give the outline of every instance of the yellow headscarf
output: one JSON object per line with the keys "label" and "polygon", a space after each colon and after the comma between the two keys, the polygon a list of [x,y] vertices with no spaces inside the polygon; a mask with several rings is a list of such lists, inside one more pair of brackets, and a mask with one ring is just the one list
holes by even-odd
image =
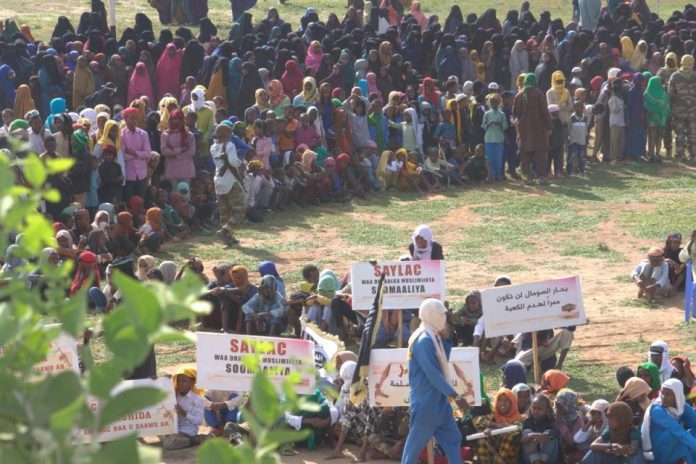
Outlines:
{"label": "yellow headscarf", "polygon": [[170,113],[168,107],[174,103],[178,108],[178,100],[174,97],[164,97],[159,101],[160,121],[158,127],[161,131],[168,130]]}
{"label": "yellow headscarf", "polygon": [[687,78],[691,78],[694,68],[694,56],[686,54],[682,56],[681,61],[681,65],[678,72]]}
{"label": "yellow headscarf", "polygon": [[29,86],[25,84],[23,84],[18,87],[15,100],[14,107],[14,114],[16,118],[23,119],[26,113],[29,111],[36,109],[35,103],[31,95],[31,90]]}
{"label": "yellow headscarf", "polygon": [[[119,123],[113,120],[108,120],[105,124],[104,129],[101,136],[98,140],[97,143],[103,146],[106,145],[112,145],[118,150],[116,151],[120,150],[121,136],[121,132],[120,128]],[[114,140],[109,137],[109,133],[112,127],[117,127],[118,129],[116,139]]]}
{"label": "yellow headscarf", "polygon": [[[644,40],[640,40],[637,45],[630,59],[630,63],[633,68],[638,72],[643,70],[647,63],[647,42]],[[640,50],[641,46],[645,47],[645,51]]]}
{"label": "yellow headscarf", "polygon": [[187,367],[180,367],[177,371],[173,378],[173,384],[175,392],[177,392],[177,380],[179,375],[183,375],[190,378],[194,380],[193,387],[192,385],[191,391],[196,394],[200,396],[204,396],[206,390],[197,388],[195,383],[197,376],[197,372],[195,368]]}
{"label": "yellow headscarf", "polygon": [[[677,71],[679,62],[676,53],[672,52],[670,52],[665,55],[664,69],[666,69],[670,75]],[[674,66],[669,66],[669,61],[671,60],[674,64]]]}
{"label": "yellow headscarf", "polygon": [[[316,82],[314,78],[310,76],[303,78],[302,87],[301,100],[306,103],[315,103],[319,98],[319,94],[317,88]],[[308,83],[310,83],[312,87],[310,91],[306,91],[304,87]]]}
{"label": "yellow headscarf", "polygon": [[460,113],[458,107],[458,103],[456,99],[452,99],[447,102],[447,107],[450,111],[452,116],[452,120],[455,126],[456,134],[456,142],[461,144],[462,140],[462,126],[460,122]]}
{"label": "yellow headscarf", "polygon": [[264,88],[260,88],[256,90],[255,95],[255,99],[257,108],[261,111],[266,110],[271,108],[270,103],[270,99],[268,102],[264,103],[261,101],[260,96],[263,92],[267,92]]}
{"label": "yellow headscarf", "polygon": [[[563,72],[559,70],[554,72],[551,79],[552,89],[556,91],[559,95],[559,102],[564,103],[568,100],[569,96],[569,92],[565,87],[565,77]],[[560,84],[557,84],[556,80],[560,80],[564,81]]]}
{"label": "yellow headscarf", "polygon": [[625,60],[630,61],[633,55],[635,48],[631,39],[627,36],[623,36],[620,41],[621,49],[622,56]]}
{"label": "yellow headscarf", "polygon": [[387,185],[387,179],[386,172],[389,159],[393,152],[389,150],[384,150],[380,156],[376,172],[378,179],[382,184],[386,191]]}

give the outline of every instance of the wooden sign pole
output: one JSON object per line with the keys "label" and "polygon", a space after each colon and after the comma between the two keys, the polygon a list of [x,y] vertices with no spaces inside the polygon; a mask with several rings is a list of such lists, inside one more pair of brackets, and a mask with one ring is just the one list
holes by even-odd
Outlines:
{"label": "wooden sign pole", "polygon": [[532,334],[532,340],[533,360],[534,378],[536,384],[540,384],[541,379],[540,376],[540,366],[538,356],[538,346],[537,333],[535,330]]}
{"label": "wooden sign pole", "polygon": [[398,332],[397,337],[398,343],[398,347],[401,348],[403,347],[403,311],[401,310],[397,310],[398,312],[398,329],[397,327]]}

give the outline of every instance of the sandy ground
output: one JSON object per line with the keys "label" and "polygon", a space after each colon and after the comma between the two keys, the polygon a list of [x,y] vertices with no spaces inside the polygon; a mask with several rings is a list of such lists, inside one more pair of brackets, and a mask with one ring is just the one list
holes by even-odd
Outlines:
{"label": "sandy ground", "polygon": [[[688,334],[677,332],[674,327],[683,320],[683,292],[662,302],[659,309],[638,308],[622,305],[620,301],[635,298],[638,290],[634,285],[616,279],[629,275],[632,269],[644,255],[639,249],[660,244],[637,239],[610,218],[590,234],[581,230],[565,233],[561,236],[539,236],[536,241],[538,250],[533,254],[507,250],[502,248],[488,254],[488,268],[503,269],[518,269],[522,266],[529,270],[506,272],[514,282],[534,281],[574,274],[582,276],[586,310],[590,323],[577,329],[573,348],[587,364],[599,363],[617,367],[624,364],[633,365],[644,360],[646,353],[618,350],[616,344],[662,339],[668,342],[672,351],[686,351],[694,346],[684,343]],[[490,285],[495,276],[475,264],[458,261],[447,268],[448,288],[485,288]],[[439,232],[438,239],[446,251],[449,242],[460,239],[465,230],[461,228],[474,213],[465,207],[453,211],[442,219],[432,222],[433,229]],[[590,245],[605,244],[623,256],[616,259],[596,259],[580,257],[564,257],[559,255],[559,246],[567,242]],[[315,256],[334,256],[337,249],[350,253],[351,245],[342,241],[337,230],[323,228],[320,241],[316,242]],[[278,267],[281,273],[297,269],[306,262],[306,251],[279,253]],[[301,456],[282,459],[289,464],[324,462],[330,451],[326,448],[313,452],[303,452]],[[163,463],[195,463],[195,449],[163,453]],[[613,216],[636,209],[636,204],[619,204],[612,211]],[[382,217],[353,213],[356,219],[386,222]],[[281,236],[289,241],[299,240],[293,231],[282,231]],[[351,461],[348,456],[333,462],[342,463]],[[406,223],[401,224],[390,222],[390,225],[413,227]],[[346,263],[336,262],[337,268],[342,270]],[[645,205],[641,205],[641,214],[646,214]],[[379,247],[375,247],[375,256],[379,256]],[[174,371],[177,366],[171,366],[167,371]],[[396,462],[392,461],[370,461],[375,462]]]}

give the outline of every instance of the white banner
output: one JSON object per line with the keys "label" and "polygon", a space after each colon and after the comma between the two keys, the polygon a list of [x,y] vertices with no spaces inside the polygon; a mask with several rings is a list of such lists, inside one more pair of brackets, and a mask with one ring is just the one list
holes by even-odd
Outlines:
{"label": "white banner", "polygon": [[398,262],[381,262],[374,265],[367,263],[351,263],[352,305],[353,310],[368,310],[372,308],[381,275],[386,274],[383,291],[382,309],[388,310],[401,309],[417,309],[425,298],[434,298],[444,301],[445,297],[445,261],[400,261]]}
{"label": "white banner", "polygon": [[[41,379],[50,374],[57,374],[63,371],[71,370],[80,375],[78,354],[77,353],[77,343],[75,339],[65,333],[61,333],[56,339],[52,341],[48,352],[45,358],[40,362],[34,366],[36,374],[35,379]],[[4,348],[0,347],[0,357],[4,355]]]}
{"label": "white banner", "polygon": [[[369,397],[371,406],[387,407],[408,406],[410,387],[408,373],[407,347],[398,349],[371,349],[368,380]],[[464,347],[452,348],[449,361],[450,374],[455,391],[466,398],[470,405],[481,405],[481,395],[479,357],[479,348]]]}
{"label": "white banner", "polygon": [[586,318],[582,294],[581,281],[579,276],[571,276],[562,278],[510,286],[496,287],[487,289],[482,292],[482,305],[484,317],[485,334],[489,337],[512,335],[523,332],[529,332],[586,324]]}
{"label": "white banner", "polygon": [[255,373],[250,371],[243,362],[243,356],[256,353],[256,345],[260,342],[269,342],[272,346],[271,352],[263,353],[260,367],[269,374],[270,381],[279,389],[292,371],[301,374],[301,381],[295,386],[298,394],[310,394],[314,392],[315,381],[314,368],[314,343],[307,340],[228,334],[197,332],[196,352],[198,377],[197,384],[200,388],[242,392],[250,391]]}
{"label": "white banner", "polygon": [[[167,394],[166,398],[161,402],[151,407],[126,415],[103,429],[97,438],[98,442],[112,441],[135,433],[139,437],[167,435],[177,433],[177,414],[175,410],[176,399],[171,378],[162,377],[157,379],[143,379],[123,381],[113,389],[111,396],[113,397],[123,391],[138,387],[145,387],[158,388]],[[91,441],[91,432],[86,429],[78,429],[76,442],[83,443]],[[97,398],[88,399],[88,405],[92,411],[96,411],[103,406]]]}
{"label": "white banner", "polygon": [[307,323],[302,326],[303,339],[314,342],[315,356],[315,361],[316,365],[325,366],[333,361],[338,352],[345,350],[344,343],[338,337],[324,332],[312,323]]}

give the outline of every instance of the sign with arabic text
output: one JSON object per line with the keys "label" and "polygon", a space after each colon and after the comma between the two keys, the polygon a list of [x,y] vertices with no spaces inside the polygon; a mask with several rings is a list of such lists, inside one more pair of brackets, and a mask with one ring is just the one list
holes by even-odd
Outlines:
{"label": "sign with arabic text", "polygon": [[485,334],[489,337],[512,335],[520,333],[544,330],[586,324],[586,318],[582,294],[581,280],[579,276],[572,276],[562,278],[510,286],[496,287],[487,289],[482,292],[482,303]]}
{"label": "sign with arabic text", "polygon": [[[408,348],[400,348],[398,349],[372,349],[370,355],[368,383],[370,406],[389,407],[408,406],[410,385],[408,371]],[[470,404],[481,405],[480,373],[479,366],[479,348],[464,347],[452,348],[449,361],[450,376],[452,380],[455,391],[463,396]]]}
{"label": "sign with arabic text", "polygon": [[445,261],[415,261],[381,262],[373,264],[367,262],[351,263],[352,305],[352,310],[370,310],[373,305],[381,275],[385,275],[383,290],[382,309],[386,310],[409,309],[418,309],[423,299],[434,298],[444,301],[445,297]]}

